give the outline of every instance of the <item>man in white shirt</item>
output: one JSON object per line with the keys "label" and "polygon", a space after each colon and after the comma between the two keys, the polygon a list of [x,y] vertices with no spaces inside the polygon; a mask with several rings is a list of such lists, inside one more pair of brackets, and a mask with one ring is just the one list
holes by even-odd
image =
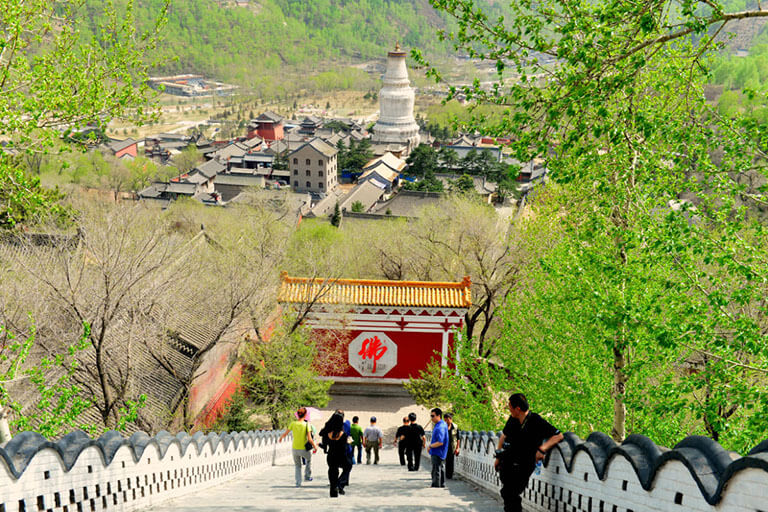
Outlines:
{"label": "man in white shirt", "polygon": [[383,432],[376,424],[377,419],[375,416],[370,418],[370,425],[363,431],[364,444],[366,455],[366,464],[370,464],[371,452],[372,448],[374,452],[374,464],[378,464],[379,460],[379,451],[383,443]]}

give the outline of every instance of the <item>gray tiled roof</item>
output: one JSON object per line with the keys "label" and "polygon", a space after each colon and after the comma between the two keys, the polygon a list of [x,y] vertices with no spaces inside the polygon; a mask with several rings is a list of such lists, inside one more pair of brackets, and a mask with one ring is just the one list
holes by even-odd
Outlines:
{"label": "gray tiled roof", "polygon": [[206,162],[197,166],[194,170],[198,172],[204,176],[209,179],[213,177],[217,174],[226,170],[226,167],[222,164],[215,160],[210,160]]}
{"label": "gray tiled roof", "polygon": [[272,163],[274,160],[274,155],[266,153],[261,152],[259,153],[249,153],[244,156],[244,161],[247,162],[268,163]]}
{"label": "gray tiled roof", "polygon": [[303,144],[293,151],[292,150],[291,155],[296,152],[300,150],[306,146],[310,146],[315,150],[325,156],[330,158],[338,153],[338,150],[321,139],[319,138],[315,138]]}
{"label": "gray tiled roof", "polygon": [[[328,143],[328,144],[333,146],[336,147],[339,141],[345,141],[347,140],[346,139],[343,135],[336,133],[334,133],[328,137],[323,139]],[[317,135],[322,137],[322,136],[319,132]]]}
{"label": "gray tiled roof", "polygon": [[219,196],[206,192],[200,192],[195,194],[192,198],[203,203],[212,204],[219,204]]}
{"label": "gray tiled roof", "polygon": [[196,172],[192,172],[185,177],[181,178],[181,182],[200,184],[207,182],[209,178],[200,173]]}
{"label": "gray tiled roof", "polygon": [[255,121],[260,122],[265,122],[278,123],[283,121],[283,117],[271,111],[265,111],[257,117]]}
{"label": "gray tiled roof", "polygon": [[416,216],[422,208],[430,205],[435,204],[441,200],[442,194],[438,193],[409,191],[402,190],[391,199],[383,203],[380,203],[376,206],[375,213],[384,214],[390,209],[392,215],[397,216]]}
{"label": "gray tiled roof", "polygon": [[352,204],[358,201],[362,203],[365,211],[367,211],[384,195],[384,190],[369,181],[365,181],[354,188],[340,201],[340,206],[343,211],[345,209],[351,211]]}
{"label": "gray tiled roof", "polygon": [[194,195],[197,189],[197,185],[193,183],[188,183],[170,182],[167,187],[167,192],[185,195]]}
{"label": "gray tiled roof", "polygon": [[313,115],[310,115],[305,117],[301,120],[301,124],[304,125],[317,125],[321,123],[322,119],[318,117]]}
{"label": "gray tiled roof", "polygon": [[129,138],[121,141],[114,141],[109,144],[108,143],[108,147],[112,152],[116,153],[133,145],[137,143],[133,138]]}
{"label": "gray tiled roof", "polygon": [[250,139],[245,140],[241,144],[245,146],[250,149],[257,146],[263,142],[262,138],[258,136],[255,136]]}
{"label": "gray tiled roof", "polygon": [[159,199],[162,195],[167,189],[167,183],[154,183],[137,193],[140,198],[155,199]]}
{"label": "gray tiled roof", "polygon": [[239,143],[232,143],[222,148],[215,152],[213,156],[217,159],[221,161],[225,161],[232,157],[241,157],[245,155],[249,149],[246,145]]}
{"label": "gray tiled roof", "polygon": [[215,177],[214,185],[230,185],[243,187],[254,186],[260,186],[264,181],[264,177],[256,174],[220,174]]}
{"label": "gray tiled roof", "polygon": [[265,151],[274,154],[279,154],[290,149],[287,143],[281,140],[272,143]]}

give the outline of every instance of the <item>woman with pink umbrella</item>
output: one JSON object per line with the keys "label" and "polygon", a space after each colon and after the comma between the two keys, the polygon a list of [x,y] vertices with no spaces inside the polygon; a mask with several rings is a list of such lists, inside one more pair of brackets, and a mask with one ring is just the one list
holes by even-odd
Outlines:
{"label": "woman with pink umbrella", "polygon": [[301,475],[302,460],[306,461],[304,476],[304,481],[312,481],[311,470],[311,463],[312,453],[316,453],[317,447],[312,435],[307,408],[301,406],[296,412],[297,420],[291,422],[287,430],[280,436],[279,441],[282,441],[289,433],[293,433],[292,452],[295,469],[295,479],[296,487],[300,487],[302,482],[302,473]]}

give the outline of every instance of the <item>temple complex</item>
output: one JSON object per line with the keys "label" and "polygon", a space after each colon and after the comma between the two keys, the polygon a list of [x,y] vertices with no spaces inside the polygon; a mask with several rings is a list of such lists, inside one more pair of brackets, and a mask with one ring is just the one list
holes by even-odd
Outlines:
{"label": "temple complex", "polygon": [[388,144],[401,145],[405,147],[404,156],[417,146],[420,140],[419,133],[419,127],[414,118],[414,111],[415,91],[410,86],[406,64],[406,53],[397,44],[394,51],[388,52],[388,59],[386,72],[383,78],[383,86],[379,94],[380,108],[380,117],[373,129],[372,143],[377,144]]}

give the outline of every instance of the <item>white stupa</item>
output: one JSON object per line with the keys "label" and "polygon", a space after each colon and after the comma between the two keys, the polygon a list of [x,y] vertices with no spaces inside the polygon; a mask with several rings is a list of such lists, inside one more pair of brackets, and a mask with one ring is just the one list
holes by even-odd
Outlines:
{"label": "white stupa", "polygon": [[415,120],[413,113],[414,109],[415,91],[411,88],[405,61],[407,55],[397,43],[394,51],[388,52],[388,59],[386,72],[383,78],[383,86],[379,94],[380,110],[380,117],[373,129],[372,141],[377,144],[398,144],[406,146],[408,152],[418,145],[420,139],[419,134],[419,127]]}

